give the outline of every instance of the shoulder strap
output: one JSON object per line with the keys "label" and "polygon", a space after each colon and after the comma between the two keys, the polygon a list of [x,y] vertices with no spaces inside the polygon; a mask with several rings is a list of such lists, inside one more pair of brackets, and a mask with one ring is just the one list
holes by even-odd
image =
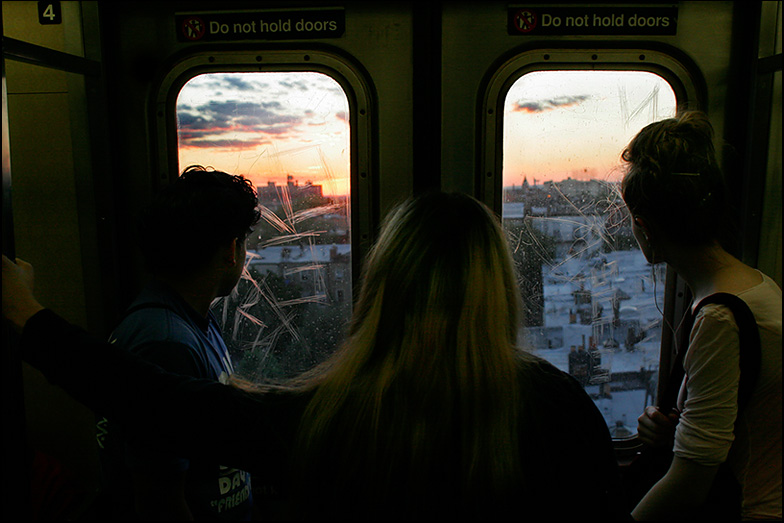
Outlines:
{"label": "shoulder strap", "polygon": [[740,380],[738,394],[739,411],[745,407],[759,377],[761,361],[761,344],[759,330],[753,313],[742,299],[735,295],[727,293],[717,293],[703,299],[695,309],[695,314],[703,306],[710,303],[720,304],[729,308],[732,312],[739,329],[739,348]]}
{"label": "shoulder strap", "polygon": [[669,387],[662,402],[662,406],[669,410],[674,406],[683,377],[683,359],[688,347],[688,338],[694,319],[701,308],[708,304],[719,304],[728,307],[732,312],[739,329],[739,356],[740,378],[738,393],[738,407],[740,412],[746,405],[759,376],[761,357],[761,345],[758,327],[752,312],[744,301],[737,296],[729,293],[717,293],[702,299],[692,311],[687,311],[682,331],[684,343],[680,344],[674,365],[668,383]]}

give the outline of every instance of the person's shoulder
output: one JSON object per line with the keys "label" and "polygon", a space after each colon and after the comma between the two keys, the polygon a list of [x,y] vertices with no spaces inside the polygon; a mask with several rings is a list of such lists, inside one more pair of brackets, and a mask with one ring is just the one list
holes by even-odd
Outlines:
{"label": "person's shoulder", "polygon": [[525,350],[521,350],[518,355],[518,360],[520,363],[520,368],[522,372],[532,374],[539,377],[550,376],[559,377],[564,373],[554,365],[548,361]]}
{"label": "person's shoulder", "polygon": [[137,346],[157,342],[175,342],[189,345],[199,340],[192,325],[172,308],[165,304],[154,302],[136,304],[113,331],[112,339],[126,346]]}
{"label": "person's shoulder", "polygon": [[570,401],[578,396],[581,400],[587,396],[579,382],[566,372],[540,357],[527,352],[521,352],[519,356],[521,378],[523,387],[531,391],[541,399],[545,397],[551,400],[559,400]]}
{"label": "person's shoulder", "polygon": [[575,378],[548,362],[530,354],[526,354],[520,358],[521,368],[522,413],[525,418],[526,431],[530,432],[530,438],[526,437],[526,441],[533,441],[540,445],[559,447],[559,452],[564,452],[564,448],[569,448],[568,455],[579,461],[587,456],[575,456],[574,452],[580,453],[590,446],[594,452],[605,453],[610,449],[610,436],[605,419],[589,395]]}
{"label": "person's shoulder", "polygon": [[782,318],[782,294],[781,289],[777,283],[771,278],[763,273],[761,273],[763,279],[762,283],[738,294],[738,295],[749,307],[752,311],[759,326],[773,325],[777,325],[780,331]]}
{"label": "person's shoulder", "polygon": [[[744,303],[752,313],[757,324],[762,327],[772,324],[781,325],[782,309],[781,290],[774,280],[761,273],[762,281],[758,284],[737,293],[732,293]],[[711,301],[711,295],[703,300],[705,304],[700,304],[695,316],[695,326],[698,330],[703,328],[737,330],[738,321],[733,308],[728,303]]]}
{"label": "person's shoulder", "polygon": [[734,317],[732,310],[726,305],[718,303],[707,303],[701,307],[695,316],[695,325],[698,329],[703,325],[713,328],[737,328],[737,323]]}
{"label": "person's shoulder", "polygon": [[534,373],[540,376],[549,376],[557,379],[570,378],[570,375],[557,367],[549,361],[528,351],[522,350],[518,353],[518,360],[520,363],[520,370],[527,372]]}

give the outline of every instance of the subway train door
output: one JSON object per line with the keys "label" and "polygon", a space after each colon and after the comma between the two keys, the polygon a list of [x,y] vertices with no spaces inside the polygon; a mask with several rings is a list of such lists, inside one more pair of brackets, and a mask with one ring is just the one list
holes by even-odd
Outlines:
{"label": "subway train door", "polygon": [[[781,195],[780,127],[781,36],[775,49],[776,27],[781,28],[780,2],[685,2],[631,6],[626,4],[578,5],[549,4],[511,5],[502,2],[460,3],[442,2],[433,30],[440,48],[431,93],[440,93],[434,131],[441,134],[436,153],[441,188],[475,194],[501,216],[518,267],[526,317],[520,342],[579,380],[604,415],[622,459],[635,453],[636,420],[646,405],[654,404],[669,371],[673,332],[688,300],[687,288],[667,267],[647,265],[631,234],[630,221],[617,189],[623,170],[619,156],[627,142],[647,123],[673,116],[680,109],[706,110],[715,129],[723,168],[728,173],[742,230],[735,240],[735,253],[781,280],[781,215],[769,202],[766,207],[770,228],[760,228],[763,190]],[[760,248],[769,241],[775,249]]]}
{"label": "subway train door", "polygon": [[[253,181],[274,204],[279,190],[286,195],[282,222],[266,215],[278,228],[274,235],[255,236],[247,274],[280,271],[266,283],[284,290],[275,296],[249,279],[244,286],[253,302],[233,303],[216,312],[225,323],[224,337],[241,345],[251,375],[275,344],[300,347],[325,337],[310,329],[313,323],[341,330],[351,306],[353,276],[372,239],[381,214],[413,192],[412,152],[415,136],[410,104],[429,105],[414,93],[424,90],[413,84],[412,45],[428,33],[413,28],[419,4],[351,2],[300,9],[270,2],[234,3],[201,10],[202,3],[158,2],[52,2],[62,7],[62,24],[46,26],[36,15],[37,2],[4,2],[4,56],[11,54],[9,37],[26,44],[55,64],[15,63],[12,75],[9,117],[14,177],[17,255],[35,265],[40,301],[98,336],[107,336],[119,315],[138,291],[143,272],[134,255],[134,221],[156,190],[170,182],[190,161],[234,173],[262,173]],[[91,491],[99,482],[93,415],[37,375],[25,376],[28,441],[46,448]],[[318,141],[276,148],[272,138],[297,124],[315,134],[329,126],[342,125],[341,175],[348,173],[350,193],[331,194],[315,175],[339,172],[331,156],[319,154]],[[345,109],[325,113],[317,96],[294,111],[285,100],[257,99],[255,114],[242,114],[246,105],[226,93],[243,93],[239,76],[258,87],[269,79],[298,99],[316,82],[339,94]],[[238,129],[248,123],[239,117],[271,118],[255,137],[235,134],[225,142],[205,135],[193,113],[203,104],[210,118],[233,117]],[[310,213],[291,197],[295,192],[317,197],[334,196],[338,204]],[[41,79],[37,72],[67,63],[84,65],[88,69]],[[304,317],[316,310],[328,310],[308,325],[292,328],[292,316]],[[315,158],[315,171],[295,170],[293,160],[307,155]],[[213,79],[220,88],[197,105],[195,94]],[[20,474],[4,473],[4,482],[25,483]],[[281,80],[279,74],[300,74],[299,82]],[[291,367],[284,357],[276,368],[285,372]],[[12,512],[29,504],[5,504]],[[262,309],[267,299],[275,304],[272,310]],[[216,154],[230,151],[224,164]],[[10,425],[22,428],[21,419],[10,420]],[[215,23],[214,39],[206,37]],[[263,322],[271,328],[252,330]],[[345,20],[333,26],[323,21]],[[263,151],[252,148],[261,141]]]}
{"label": "subway train door", "polygon": [[[4,2],[2,6],[3,72],[3,254],[29,260],[42,269],[36,277],[36,290],[45,302],[79,324],[97,331],[116,294],[110,281],[111,258],[103,255],[113,247],[109,199],[95,197],[108,186],[106,177],[93,177],[93,169],[99,170],[106,149],[102,138],[107,136],[100,113],[103,92],[96,11],[98,6],[79,2]],[[3,417],[9,437],[4,440],[3,516],[25,519],[54,517],[58,510],[61,517],[72,517],[66,510],[77,507],[79,513],[91,496],[80,497],[95,484],[96,460],[91,459],[94,446],[92,413],[46,382],[38,372],[7,357],[18,357],[12,350],[4,350]],[[40,485],[56,477],[55,470],[63,466],[78,478],[47,505],[30,488],[31,479]],[[4,336],[4,348],[15,343]],[[31,469],[34,462],[38,473],[34,478]]]}

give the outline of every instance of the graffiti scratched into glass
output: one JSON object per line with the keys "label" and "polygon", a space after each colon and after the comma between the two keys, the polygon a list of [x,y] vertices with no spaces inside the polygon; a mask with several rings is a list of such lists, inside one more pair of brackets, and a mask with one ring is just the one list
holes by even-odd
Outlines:
{"label": "graffiti scratched into glass", "polygon": [[640,252],[633,237],[629,215],[619,194],[619,184],[623,171],[619,156],[627,143],[646,124],[675,115],[676,101],[672,88],[660,76],[646,72],[588,71],[550,71],[525,74],[514,83],[506,95],[504,121],[504,166],[503,221],[517,266],[527,315],[520,342],[578,380],[599,407],[615,439],[635,435],[637,417],[655,397],[661,335],[664,266],[650,266]]}
{"label": "graffiti scratched into glass", "polygon": [[249,178],[258,189],[261,220],[247,238],[247,256],[242,279],[231,294],[214,302],[212,309],[221,324],[238,376],[253,381],[292,377],[316,364],[333,352],[342,339],[351,312],[352,296],[349,161],[350,135],[347,97],[337,81],[317,72],[262,72],[258,73],[216,73],[197,75],[182,87],[177,100],[178,146],[180,168],[196,163]]}

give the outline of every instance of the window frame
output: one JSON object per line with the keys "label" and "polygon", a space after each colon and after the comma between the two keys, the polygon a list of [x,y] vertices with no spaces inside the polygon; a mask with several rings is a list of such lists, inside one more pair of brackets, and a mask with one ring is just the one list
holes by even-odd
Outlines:
{"label": "window frame", "polygon": [[[476,196],[496,212],[498,216],[502,216],[504,107],[509,89],[519,78],[531,72],[569,70],[581,71],[637,71],[655,73],[669,83],[675,93],[677,108],[703,109],[706,105],[706,84],[698,68],[686,57],[673,49],[669,52],[642,47],[630,49],[604,48],[571,48],[543,48],[518,50],[499,62],[486,77],[483,92],[479,103],[478,162],[475,182]],[[688,288],[682,279],[667,265],[664,287],[664,304],[657,390],[657,404],[666,388],[676,349],[674,333],[668,331],[664,325],[677,325],[675,318],[681,318],[691,298]],[[624,464],[638,452],[642,444],[636,434],[630,437],[614,439],[613,443],[620,461]]]}
{"label": "window frame", "polygon": [[218,73],[312,72],[325,74],[337,82],[343,90],[349,104],[350,159],[349,172],[350,193],[349,197],[352,255],[351,268],[354,282],[358,281],[362,259],[371,246],[375,229],[377,208],[376,199],[376,163],[373,148],[373,138],[377,111],[372,85],[361,67],[345,56],[327,49],[288,49],[271,48],[254,50],[214,49],[192,53],[173,64],[161,80],[153,103],[155,135],[155,149],[153,156],[156,175],[153,186],[162,186],[179,177],[178,139],[176,105],[179,93],[185,84],[199,74]]}

